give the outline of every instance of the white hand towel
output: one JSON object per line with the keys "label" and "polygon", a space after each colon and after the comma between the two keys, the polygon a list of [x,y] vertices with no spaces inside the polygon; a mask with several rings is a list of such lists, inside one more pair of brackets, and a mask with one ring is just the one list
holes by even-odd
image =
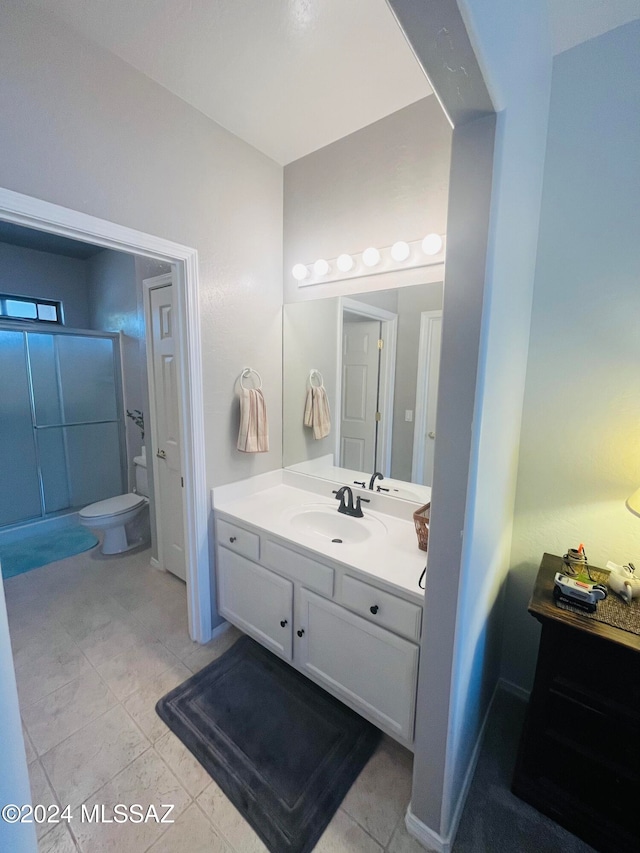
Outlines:
{"label": "white hand towel", "polygon": [[265,401],[261,389],[250,389],[240,388],[240,426],[237,444],[238,451],[247,452],[264,452],[269,451],[268,422]]}
{"label": "white hand towel", "polygon": [[314,436],[316,440],[322,439],[330,434],[331,426],[329,401],[324,386],[313,386],[308,389],[305,406],[304,419],[304,425],[313,428]]}

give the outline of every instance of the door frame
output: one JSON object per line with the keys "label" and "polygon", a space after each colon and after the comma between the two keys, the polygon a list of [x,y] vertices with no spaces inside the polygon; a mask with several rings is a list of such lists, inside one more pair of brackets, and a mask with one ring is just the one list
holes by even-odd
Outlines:
{"label": "door frame", "polygon": [[386,477],[390,477],[393,424],[393,408],[395,381],[397,330],[398,319],[397,314],[375,306],[346,297],[339,297],[338,302],[337,335],[336,405],[335,418],[336,428],[335,449],[335,464],[339,467],[341,448],[340,428],[342,404],[342,362],[343,340],[343,315],[345,310],[355,314],[382,322],[382,333],[385,344],[382,353],[380,380],[380,396],[382,403],[380,410],[382,416],[379,445],[380,453],[379,470]]}
{"label": "door frame", "polygon": [[430,345],[433,333],[434,321],[443,317],[442,309],[421,312],[420,330],[418,352],[418,368],[417,375],[412,464],[412,482],[419,483],[423,475],[425,454],[425,442],[419,438],[425,434],[428,415],[428,404],[427,383],[431,368]]}
{"label": "door frame", "polygon": [[203,460],[205,456],[204,404],[202,387],[202,356],[199,301],[198,250],[80,212],[0,187],[0,219],[9,222],[115,250],[133,253],[172,264],[176,298],[180,361],[178,377],[181,406],[180,421],[183,437],[182,460],[185,479],[183,494],[183,515],[185,526],[185,554],[187,566],[187,605],[190,637],[203,644],[211,638],[211,589],[209,557],[207,488]]}

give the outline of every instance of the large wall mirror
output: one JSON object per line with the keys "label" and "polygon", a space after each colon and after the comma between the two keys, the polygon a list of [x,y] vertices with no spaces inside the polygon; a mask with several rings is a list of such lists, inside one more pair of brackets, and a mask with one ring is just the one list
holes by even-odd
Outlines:
{"label": "large wall mirror", "polygon": [[[429,501],[432,474],[443,293],[442,281],[288,304],[283,308],[284,359],[283,466],[342,483],[363,483],[368,487],[373,474],[380,472],[372,487],[397,497],[423,502]],[[330,432],[305,424],[305,413],[310,386],[324,386],[330,413]]]}

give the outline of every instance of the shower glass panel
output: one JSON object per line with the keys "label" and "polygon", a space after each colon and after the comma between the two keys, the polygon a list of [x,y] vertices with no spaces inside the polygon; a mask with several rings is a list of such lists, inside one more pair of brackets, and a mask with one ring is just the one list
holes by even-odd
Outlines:
{"label": "shower glass panel", "polygon": [[[124,434],[118,342],[114,336],[60,332],[0,332],[0,352],[0,438],[8,431],[14,442],[12,459],[20,458],[20,474],[0,481],[0,525],[82,506],[122,493],[124,480]],[[21,468],[28,448],[31,454],[31,492],[22,487],[26,480]],[[17,507],[11,484],[20,483],[20,492],[31,496],[28,505]],[[20,424],[10,413],[19,410]]]}
{"label": "shower glass panel", "polygon": [[32,420],[25,342],[23,332],[0,330],[0,526],[14,523],[23,519],[40,516],[41,512],[41,499]]}

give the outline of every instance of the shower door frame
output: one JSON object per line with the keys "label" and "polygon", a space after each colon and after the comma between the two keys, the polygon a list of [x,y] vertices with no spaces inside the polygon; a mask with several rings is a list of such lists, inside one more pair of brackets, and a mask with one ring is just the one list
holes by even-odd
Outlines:
{"label": "shower door frame", "polygon": [[[120,487],[125,488],[127,472],[126,460],[127,456],[124,420],[125,412],[124,408],[121,345],[121,334],[94,330],[76,329],[54,324],[48,325],[4,318],[0,322],[0,331],[22,332],[25,336],[31,334],[60,335],[79,337],[92,337],[112,340],[113,344],[114,377],[116,388],[116,402],[117,418],[108,422],[118,424],[118,441],[120,453]],[[42,520],[78,510],[78,506],[72,506],[46,513],[45,494],[40,462],[40,452],[36,437],[38,429],[63,428],[104,423],[108,421],[98,421],[40,426],[36,425],[36,412],[33,396],[33,382],[31,361],[28,341],[25,337],[25,350],[34,443],[41,511],[39,515],[29,516],[11,524],[21,524]]]}
{"label": "shower door frame", "polygon": [[198,253],[195,249],[4,188],[0,188],[0,220],[112,249],[140,255],[172,264],[176,289],[179,336],[179,351],[180,419],[184,437],[182,459],[185,481],[183,493],[183,516],[187,572],[187,595],[189,630],[192,639],[204,644],[212,638],[212,606],[208,527],[208,504],[205,471],[202,461],[205,457],[204,405],[202,387],[202,356],[198,291]]}

